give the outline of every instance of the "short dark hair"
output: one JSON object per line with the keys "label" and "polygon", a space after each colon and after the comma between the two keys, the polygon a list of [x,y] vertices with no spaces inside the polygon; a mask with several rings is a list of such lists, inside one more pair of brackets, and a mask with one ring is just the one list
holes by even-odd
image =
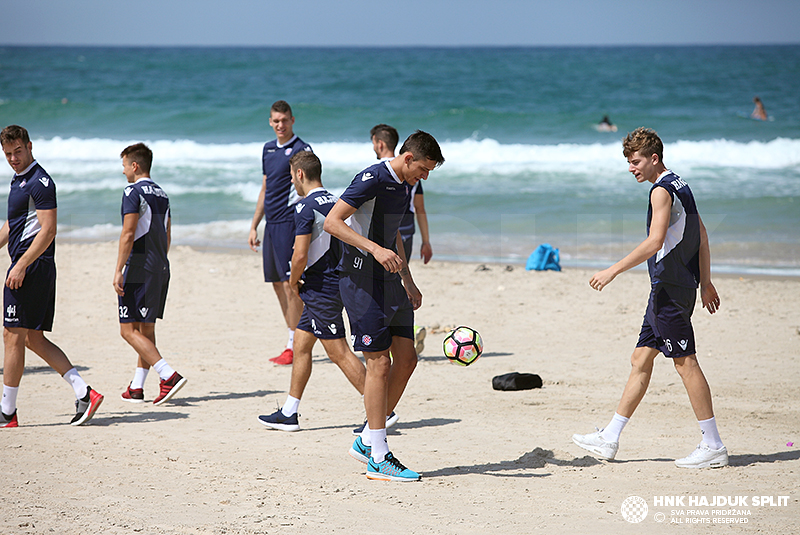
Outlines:
{"label": "short dark hair", "polygon": [[663,162],[663,142],[654,130],[648,128],[640,127],[627,135],[623,140],[623,155],[627,158],[637,151],[645,157],[649,157],[656,153],[659,157],[659,161]]}
{"label": "short dark hair", "polygon": [[436,167],[442,165],[445,160],[441,152],[441,148],[435,138],[430,134],[420,130],[417,130],[406,139],[400,150],[400,154],[410,152],[413,156],[415,161],[426,159],[436,162]]}
{"label": "short dark hair", "polygon": [[291,107],[286,101],[282,100],[278,100],[272,104],[271,108],[271,112],[283,113],[287,113],[291,116],[293,116]]}
{"label": "short dark hair", "polygon": [[127,157],[129,161],[136,162],[144,173],[150,173],[153,157],[152,151],[143,143],[137,143],[127,147],[121,152],[120,157]]}
{"label": "short dark hair", "polygon": [[378,124],[371,129],[370,134],[370,139],[375,138],[384,142],[391,151],[394,152],[399,141],[399,134],[395,128],[386,124]]}
{"label": "short dark hair", "polygon": [[24,146],[31,142],[28,131],[23,127],[16,125],[9,125],[0,132],[0,144],[4,145],[9,142],[20,140]]}
{"label": "short dark hair", "polygon": [[291,169],[295,171],[299,169],[303,170],[308,180],[314,182],[321,182],[322,166],[320,159],[311,151],[301,151],[294,154],[289,161]]}

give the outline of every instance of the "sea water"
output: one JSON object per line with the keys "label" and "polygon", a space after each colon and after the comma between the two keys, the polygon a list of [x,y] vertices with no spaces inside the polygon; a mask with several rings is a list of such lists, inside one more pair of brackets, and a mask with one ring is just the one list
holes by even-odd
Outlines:
{"label": "sea water", "polygon": [[[800,276],[800,46],[752,46],[744,47],[464,48],[135,48],[0,47],[0,123],[25,125],[32,135],[35,156],[59,186],[59,239],[102,241],[118,239],[120,201],[125,183],[119,153],[128,144],[144,140],[154,151],[153,178],[169,193],[172,205],[174,243],[204,248],[244,248],[261,181],[260,149],[274,134],[268,124],[270,104],[281,98],[293,105],[296,133],[312,146],[323,162],[323,180],[327,188],[339,194],[359,170],[375,162],[368,131],[377,123],[393,124],[403,138],[418,128],[430,132],[440,141],[446,161],[423,185],[435,259],[522,263],[538,244],[546,242],[560,249],[564,266],[601,266],[622,256],[644,237],[649,184],[636,184],[621,153],[621,137],[638,126],[654,127],[665,142],[664,163],[690,183],[709,233],[715,270]],[[771,119],[763,122],[749,119],[755,94],[761,98]],[[618,132],[600,132],[594,127],[605,114],[618,126]]]}

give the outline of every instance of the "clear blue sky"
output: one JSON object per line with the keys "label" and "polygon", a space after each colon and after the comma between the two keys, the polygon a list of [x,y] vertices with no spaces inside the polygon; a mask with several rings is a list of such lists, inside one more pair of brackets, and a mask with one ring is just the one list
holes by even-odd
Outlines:
{"label": "clear blue sky", "polygon": [[127,2],[116,0],[20,0],[3,2],[0,14],[0,45],[93,45],[354,46],[568,45],[755,44],[800,44],[800,0],[655,0],[634,2],[629,0],[552,0],[545,2],[530,0],[408,0],[392,1],[370,0],[313,0],[281,2],[270,0],[144,0]]}

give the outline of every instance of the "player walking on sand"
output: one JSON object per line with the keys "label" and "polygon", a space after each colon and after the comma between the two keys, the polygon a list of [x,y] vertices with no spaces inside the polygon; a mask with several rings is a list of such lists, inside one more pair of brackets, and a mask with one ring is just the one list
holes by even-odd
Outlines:
{"label": "player walking on sand", "polygon": [[298,195],[302,198],[295,206],[295,220],[296,232],[289,284],[292,290],[304,303],[304,308],[295,332],[291,381],[289,393],[283,406],[273,414],[259,416],[259,422],[266,427],[286,431],[296,431],[300,429],[297,411],[312,370],[312,350],[316,340],[320,340],[329,357],[342,371],[359,393],[363,394],[365,374],[365,366],[350,349],[346,340],[341,300],[336,269],[339,259],[340,243],[323,230],[323,221],[337,199],[324,188],[321,180],[322,166],[318,157],[311,152],[302,151],[293,155],[290,160],[292,182]]}
{"label": "player walking on sand", "polygon": [[55,307],[56,267],[54,258],[57,221],[57,208],[55,182],[32,156],[32,143],[26,128],[11,124],[0,132],[0,142],[9,165],[15,171],[8,199],[8,216],[0,232],[0,247],[7,245],[11,261],[4,287],[4,345],[3,394],[1,403],[0,427],[18,427],[16,399],[24,371],[26,346],[38,355],[70,384],[76,396],[76,413],[70,425],[82,425],[92,418],[104,398],[88,386],[62,350],[44,336],[44,331],[52,331]]}
{"label": "player walking on sand", "polygon": [[263,179],[247,243],[254,252],[260,244],[257,228],[263,218],[266,222],[263,240],[263,265],[265,281],[271,282],[279,302],[289,333],[289,338],[285,349],[280,355],[269,360],[280,365],[292,365],[295,328],[303,309],[303,303],[289,288],[290,266],[295,236],[293,207],[299,199],[292,187],[289,160],[293,154],[303,151],[311,151],[311,147],[294,134],[293,127],[295,120],[288,102],[279,99],[271,106],[269,123],[276,135],[276,139],[265,144],[262,153]]}
{"label": "player walking on sand", "polygon": [[163,318],[170,276],[168,253],[171,235],[170,205],[168,196],[150,177],[153,155],[151,150],[141,142],[125,148],[121,154],[124,175],[130,185],[125,188],[122,200],[122,227],[117,261],[112,284],[118,296],[120,331],[122,337],[139,355],[133,380],[121,397],[125,402],[144,403],[144,383],[151,365],[160,378],[160,391],[153,404],[160,405],[170,400],[188,381],[172,368],[161,355],[156,346],[155,327],[156,320]]}
{"label": "player walking on sand", "polygon": [[[410,200],[410,189],[420,180],[427,179],[429,173],[444,162],[439,145],[430,134],[418,130],[405,141],[397,158],[370,166],[356,176],[329,213],[323,228],[344,243],[339,267],[341,296],[350,321],[354,350],[362,352],[366,360],[366,373],[364,400],[368,424],[352,446],[349,454],[368,465],[366,474],[369,479],[405,481],[419,480],[420,476],[400,463],[389,450],[386,435],[386,414],[396,406],[416,365],[417,359],[414,347],[414,310],[421,306],[422,296],[415,284],[403,253],[399,227]],[[352,217],[350,226],[344,221]]]}
{"label": "player walking on sand", "polygon": [[728,465],[728,453],[719,436],[714,415],[710,388],[696,358],[694,333],[691,321],[699,282],[702,304],[712,315],[719,309],[720,299],[711,281],[710,256],[707,232],[699,215],[692,192],[685,181],[667,168],[663,162],[663,143],[654,130],[640,128],[627,135],[623,142],[623,153],[629,163],[629,170],[639,183],[648,182],[652,183],[647,219],[647,238],[624,258],[609,268],[594,274],[589,283],[592,288],[599,291],[612,282],[616,276],[646,260],[651,281],[651,291],[638,342],[631,358],[632,369],[615,414],[609,424],[602,430],[586,435],[574,435],[573,440],[577,445],[605,459],[614,459],[618,450],[620,434],[644,396],[651,377],[655,358],[660,353],[671,359],[682,380],[702,432],[702,442],[689,456],[675,461],[678,467],[689,468],[721,467]]}

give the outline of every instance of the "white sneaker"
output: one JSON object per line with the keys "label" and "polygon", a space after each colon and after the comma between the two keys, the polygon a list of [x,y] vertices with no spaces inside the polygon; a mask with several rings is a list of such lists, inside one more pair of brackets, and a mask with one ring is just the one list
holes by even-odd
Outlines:
{"label": "white sneaker", "polygon": [[426,335],[426,328],[423,326],[418,326],[414,325],[414,332],[415,350],[417,355],[419,355],[423,352],[425,347],[424,342]]}
{"label": "white sneaker", "polygon": [[720,449],[716,450],[711,448],[705,443],[701,442],[693,452],[689,456],[675,461],[676,466],[683,468],[714,468],[728,466],[728,454],[727,450],[724,446]]}
{"label": "white sneaker", "polygon": [[585,435],[574,434],[572,438],[575,444],[587,450],[604,459],[611,460],[615,458],[619,446],[618,442],[607,442],[601,437],[602,429],[595,432]]}

